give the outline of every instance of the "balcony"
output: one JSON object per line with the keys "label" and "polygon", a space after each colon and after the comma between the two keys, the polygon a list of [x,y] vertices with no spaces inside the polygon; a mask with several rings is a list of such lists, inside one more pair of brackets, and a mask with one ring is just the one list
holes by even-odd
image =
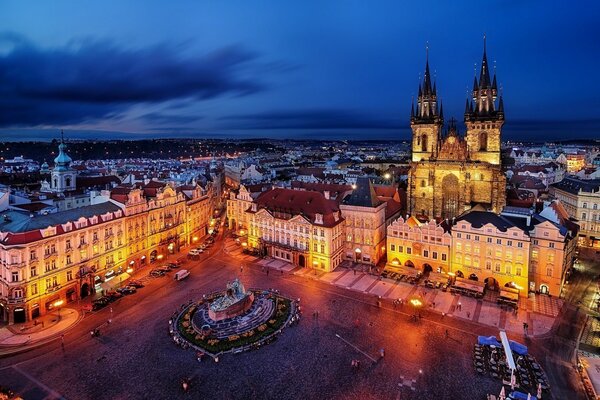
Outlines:
{"label": "balcony", "polygon": [[17,268],[19,267],[23,267],[27,264],[24,262],[16,262],[18,263],[13,263],[9,264],[9,267]]}
{"label": "balcony", "polygon": [[58,253],[55,251],[47,253],[44,254],[44,259],[47,259],[53,256],[56,256]]}
{"label": "balcony", "polygon": [[46,289],[47,294],[48,293],[52,293],[57,291],[61,289],[61,285],[60,284],[56,284],[58,285],[51,286]]}
{"label": "balcony", "polygon": [[7,299],[8,304],[17,304],[25,302],[25,297],[12,297]]}

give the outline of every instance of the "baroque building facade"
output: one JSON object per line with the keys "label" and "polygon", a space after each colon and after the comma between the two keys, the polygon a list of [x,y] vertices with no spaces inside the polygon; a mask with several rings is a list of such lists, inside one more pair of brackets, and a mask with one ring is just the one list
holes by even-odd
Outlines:
{"label": "baroque building facade", "polygon": [[473,86],[472,99],[467,99],[464,116],[466,132],[463,138],[459,133],[454,118],[444,130],[443,107],[438,99],[436,83],[431,80],[429,65],[427,58],[423,81],[419,85],[416,109],[414,103],[411,110],[412,148],[412,156],[408,190],[408,209],[411,214],[425,216],[432,218],[455,218],[477,203],[494,212],[500,212],[505,204],[505,190],[506,180],[501,168],[500,149],[502,127],[504,123],[504,107],[502,97],[498,95],[496,76],[490,77],[484,41],[484,51],[479,80],[475,76]]}

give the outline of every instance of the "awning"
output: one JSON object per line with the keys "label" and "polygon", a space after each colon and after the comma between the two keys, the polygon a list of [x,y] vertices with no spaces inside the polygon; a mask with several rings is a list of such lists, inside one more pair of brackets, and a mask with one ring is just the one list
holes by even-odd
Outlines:
{"label": "awning", "polygon": [[130,278],[130,275],[126,273],[122,273],[122,274],[116,276],[100,284],[100,286],[104,291],[108,291],[120,286],[120,284]]}

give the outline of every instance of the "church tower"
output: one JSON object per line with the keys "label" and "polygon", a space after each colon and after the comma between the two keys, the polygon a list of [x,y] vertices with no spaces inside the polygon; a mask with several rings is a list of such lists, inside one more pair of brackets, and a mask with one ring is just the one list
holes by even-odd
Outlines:
{"label": "church tower", "polygon": [[436,82],[432,86],[428,61],[428,49],[425,68],[424,79],[419,84],[416,110],[414,104],[414,100],[411,108],[411,118],[410,118],[412,133],[412,161],[417,162],[436,158],[439,146],[440,134],[443,123],[443,112],[440,106],[438,110]]}
{"label": "church tower", "polygon": [[61,193],[67,191],[72,191],[76,189],[76,171],[70,168],[72,160],[66,153],[67,146],[64,142],[64,136],[61,131],[61,142],[59,146],[59,154],[54,160],[55,165],[51,174],[51,188],[53,191]]}
{"label": "church tower", "polygon": [[474,77],[472,100],[467,99],[464,118],[465,124],[467,128],[466,139],[471,160],[485,162],[495,165],[500,165],[501,130],[504,123],[504,109],[502,97],[498,95],[496,75],[494,70],[493,80],[490,76],[486,52],[486,40],[484,36],[484,47],[479,81]]}

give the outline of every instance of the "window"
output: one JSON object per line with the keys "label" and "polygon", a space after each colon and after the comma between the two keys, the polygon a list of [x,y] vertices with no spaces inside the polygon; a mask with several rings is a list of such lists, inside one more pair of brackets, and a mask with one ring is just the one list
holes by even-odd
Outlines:
{"label": "window", "polygon": [[70,240],[66,240],[66,249],[69,250],[71,249],[71,242]]}
{"label": "window", "polygon": [[510,264],[508,264],[505,266],[505,270],[506,274],[511,274],[511,269],[512,269]]}
{"label": "window", "polygon": [[30,272],[31,277],[33,277],[37,276],[37,268],[35,267],[31,267]]}
{"label": "window", "polygon": [[488,260],[486,262],[486,268],[487,270],[491,270],[492,268],[492,262]]}
{"label": "window", "polygon": [[393,244],[391,244],[390,247],[390,251],[395,251],[396,246]]}
{"label": "window", "polygon": [[516,275],[521,276],[522,274],[522,268],[520,267],[516,267]]}
{"label": "window", "polygon": [[497,244],[500,245],[502,244],[502,240],[501,239],[497,239]]}
{"label": "window", "polygon": [[512,246],[512,240],[508,240],[507,242],[507,246],[510,246],[508,247]]}
{"label": "window", "polygon": [[71,257],[72,256],[68,255],[66,257],[66,264],[68,265],[72,263]]}
{"label": "window", "polygon": [[467,234],[466,237],[467,240],[470,240],[471,239],[471,235],[469,234]]}
{"label": "window", "polygon": [[457,238],[461,238],[461,233],[457,233]]}
{"label": "window", "polygon": [[540,242],[536,239],[534,239],[533,242],[534,245],[538,245],[539,243]]}
{"label": "window", "polygon": [[553,275],[553,268],[551,267],[547,267],[546,270],[546,274],[549,278],[550,277]]}
{"label": "window", "polygon": [[434,251],[433,253],[432,251],[432,255],[433,259],[436,259],[437,261],[438,257],[438,253]]}
{"label": "window", "polygon": [[582,218],[584,221],[587,217],[587,214],[585,213],[586,212],[582,213]]}
{"label": "window", "polygon": [[587,204],[585,201],[582,206],[584,209],[587,208]]}
{"label": "window", "polygon": [[71,281],[73,279],[72,272],[73,271],[69,270],[66,275],[67,281]]}
{"label": "window", "polygon": [[18,282],[19,280],[19,275],[18,271],[13,271],[12,274],[12,282]]}
{"label": "window", "polygon": [[325,245],[323,244],[322,243],[320,247],[321,253],[325,253]]}
{"label": "window", "polygon": [[429,257],[429,252],[428,250],[424,250],[423,255],[425,257]]}
{"label": "window", "polygon": [[446,261],[447,259],[447,255],[444,253],[441,254],[441,259],[442,261]]}
{"label": "window", "polygon": [[477,235],[475,235],[474,239],[476,240],[474,241],[479,241],[480,239],[481,238]]}
{"label": "window", "polygon": [[501,271],[501,265],[498,261],[498,263],[496,263],[495,268],[495,272],[496,272],[500,273]]}
{"label": "window", "polygon": [[460,251],[462,250],[462,246],[461,242],[457,242],[456,245],[456,251]]}
{"label": "window", "polygon": [[403,252],[403,246],[398,246],[398,252]]}
{"label": "window", "polygon": [[523,248],[523,243],[522,242],[518,242],[517,247],[519,248]]}
{"label": "window", "polygon": [[36,252],[35,250],[31,250],[30,253],[30,260],[36,260],[37,258]]}
{"label": "window", "polygon": [[317,243],[314,243],[313,246],[313,251],[316,252],[318,251],[318,247]]}
{"label": "window", "polygon": [[538,250],[532,250],[531,254],[531,258],[534,260],[537,260],[538,258]]}
{"label": "window", "polygon": [[38,289],[37,284],[32,284],[31,287],[31,294],[33,295],[37,295],[38,291]]}
{"label": "window", "polygon": [[502,250],[498,249],[495,252],[495,257],[498,258],[502,258]]}
{"label": "window", "polygon": [[549,244],[549,248],[555,248],[555,243],[554,242],[550,242]]}
{"label": "window", "polygon": [[487,239],[487,243],[492,243],[492,238],[488,237]]}
{"label": "window", "polygon": [[412,253],[412,249],[409,247],[406,248],[406,253],[409,254],[411,254]]}

